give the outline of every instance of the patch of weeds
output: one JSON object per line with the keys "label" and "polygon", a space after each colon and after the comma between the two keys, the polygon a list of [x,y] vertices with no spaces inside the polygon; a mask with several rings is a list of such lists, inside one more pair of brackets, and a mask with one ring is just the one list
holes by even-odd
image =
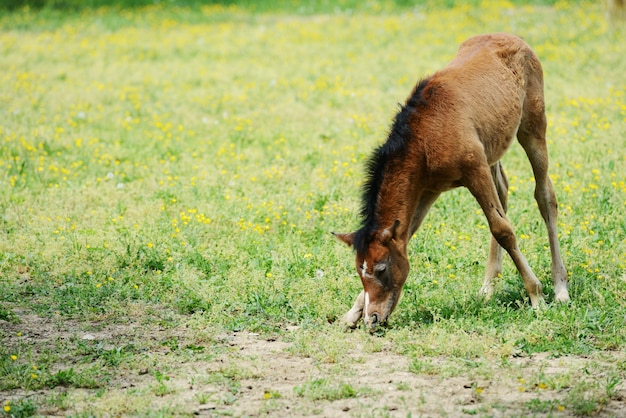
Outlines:
{"label": "patch of weeds", "polygon": [[164,396],[174,392],[174,390],[170,388],[165,383],[170,380],[170,377],[161,373],[160,371],[155,371],[154,376],[156,380],[156,384],[152,385],[151,389],[156,396]]}
{"label": "patch of weeds", "polygon": [[195,267],[207,277],[210,277],[213,273],[214,269],[211,262],[198,251],[193,251],[186,256],[186,262],[190,265]]}
{"label": "patch of weeds", "polygon": [[473,399],[477,402],[482,402],[483,398],[484,387],[480,386],[477,382],[472,382],[470,388],[471,386],[471,394]]}
{"label": "patch of weeds", "polygon": [[[339,327],[327,327],[325,336],[321,336],[317,330],[302,330],[293,334],[293,343],[289,350],[292,354],[304,357],[310,357],[319,362],[329,364],[336,363],[338,359],[345,358],[352,345],[344,337]],[[328,332],[333,332],[332,336],[328,335]]]}
{"label": "patch of weeds", "polygon": [[278,399],[282,398],[282,396],[279,392],[275,391],[265,390],[264,393],[263,398],[267,400],[272,399]]}
{"label": "patch of weeds", "polygon": [[59,386],[69,387],[73,385],[76,375],[73,368],[68,368],[70,369],[60,370],[54,374],[49,376],[47,380],[47,385],[53,388]]}
{"label": "patch of weeds", "polygon": [[327,378],[319,378],[295,387],[294,390],[298,397],[305,397],[311,400],[326,400],[333,401],[341,399],[353,398],[357,397],[358,391],[349,384],[344,382],[337,383]]}
{"label": "patch of weeds", "polygon": [[220,401],[227,404],[234,402],[237,398],[233,398],[241,391],[241,381],[248,379],[255,379],[259,377],[256,373],[246,368],[241,367],[235,364],[229,364],[216,371],[212,372],[207,376],[199,379],[205,383],[210,384],[215,384],[223,387],[227,391],[227,395]]}
{"label": "patch of weeds", "polygon": [[561,391],[570,388],[572,385],[573,378],[571,372],[562,373],[558,373],[546,374],[542,367],[539,372],[535,377],[534,381],[531,386],[536,390],[543,390],[547,388],[556,391]]}
{"label": "patch of weeds", "polygon": [[273,397],[273,391],[271,397],[265,398],[266,395],[264,394],[265,401],[259,409],[259,415],[269,415],[269,416],[277,414],[277,410],[281,408],[281,403],[277,399],[282,396],[276,392],[276,397]]}
{"label": "patch of weeds", "polygon": [[123,346],[114,348],[107,350],[103,350],[99,356],[99,358],[103,361],[105,365],[112,367],[117,367],[124,361],[130,358],[136,350],[135,346],[132,344],[128,344]]}
{"label": "patch of weeds", "polygon": [[404,391],[406,391],[411,390],[411,386],[407,383],[405,382],[398,382],[396,385],[397,390]]}
{"label": "patch of weeds", "polygon": [[584,395],[579,397],[572,395],[568,396],[567,403],[570,409],[574,411],[575,414],[579,416],[589,416],[594,415],[600,412],[602,408],[602,405],[598,403],[597,399],[593,397],[588,396],[587,394],[582,394]]}
{"label": "patch of weeds", "polygon": [[20,388],[27,390],[41,387],[40,372],[36,365],[26,363],[15,354],[10,354],[0,351],[0,390],[8,390]]}
{"label": "patch of weeds", "polygon": [[219,400],[222,405],[231,405],[235,403],[238,399],[235,395],[237,394],[231,392],[227,392]]}
{"label": "patch of weeds", "polygon": [[147,271],[161,272],[165,270],[167,257],[159,247],[150,243],[146,244],[138,242],[136,238],[130,234],[125,230],[119,230],[119,239],[125,251],[121,251],[116,254],[118,267],[122,269],[131,267],[141,269]]}
{"label": "patch of weeds", "polygon": [[44,404],[55,408],[59,410],[67,410],[72,405],[68,397],[68,391],[54,391],[45,399]]}
{"label": "patch of weeds", "polygon": [[195,393],[193,397],[200,405],[204,405],[207,404],[210,398],[210,395],[206,393]]}
{"label": "patch of weeds", "polygon": [[164,271],[166,266],[165,261],[166,257],[161,255],[155,250],[141,249],[144,250],[139,252],[139,257],[144,268],[149,271]]}
{"label": "patch of weeds", "polygon": [[16,316],[15,315],[10,309],[6,308],[1,304],[0,305],[0,320],[6,321],[8,322],[12,322],[16,320]]}
{"label": "patch of weeds", "polygon": [[416,374],[423,375],[438,375],[440,371],[439,368],[430,361],[417,358],[409,363],[409,371]]}
{"label": "patch of weeds", "polygon": [[43,297],[37,299],[33,309],[38,313],[47,315],[53,312],[69,315],[83,315],[89,313],[101,315],[105,314],[110,315],[118,305],[120,301],[131,299],[130,294],[136,291],[124,288],[122,281],[117,282],[94,274],[90,271],[80,274],[76,273],[68,274],[64,279],[64,283],[49,290],[45,289],[39,290]]}
{"label": "patch of weeds", "polygon": [[621,379],[618,375],[611,373],[604,382],[596,381],[583,381],[573,386],[567,396],[565,402],[567,407],[573,411],[576,415],[583,416],[589,416],[594,415],[602,411],[613,397],[617,396],[617,387],[620,383]]}
{"label": "patch of weeds", "polygon": [[174,336],[171,337],[161,342],[161,345],[170,349],[170,351],[174,352],[178,351],[180,347],[178,337]]}
{"label": "patch of weeds", "polygon": [[44,384],[49,387],[53,388],[58,386],[91,389],[102,387],[104,384],[101,378],[97,376],[97,371],[92,368],[77,372],[72,368],[57,371],[56,373],[50,375],[45,379]]}
{"label": "patch of weeds", "polygon": [[32,399],[21,399],[14,403],[6,401],[3,406],[4,415],[14,418],[18,418],[34,416],[37,412],[37,408],[34,403]]}
{"label": "patch of weeds", "polygon": [[77,345],[77,352],[92,361],[99,360],[106,366],[112,367],[116,367],[133,355],[137,350],[133,344],[129,344],[109,349],[104,349],[104,345],[101,341],[95,342],[97,341],[88,342],[90,341],[80,341]]}
{"label": "patch of weeds", "polygon": [[383,338],[366,338],[363,344],[363,352],[376,353],[382,352],[385,348],[386,340]]}
{"label": "patch of weeds", "polygon": [[209,311],[211,307],[210,301],[206,297],[202,297],[197,291],[190,289],[181,289],[173,301],[174,305],[180,314],[187,315],[196,313]]}
{"label": "patch of weeds", "polygon": [[187,344],[183,349],[191,353],[203,353],[206,347],[199,345],[191,344]]}
{"label": "patch of weeds", "polygon": [[536,398],[525,403],[525,407],[529,412],[538,413],[551,413],[557,411],[563,411],[564,407],[559,400],[543,400]]}
{"label": "patch of weeds", "polygon": [[220,369],[219,373],[226,378],[234,381],[238,381],[246,379],[250,379],[260,377],[255,373],[249,369],[243,368],[232,364]]}

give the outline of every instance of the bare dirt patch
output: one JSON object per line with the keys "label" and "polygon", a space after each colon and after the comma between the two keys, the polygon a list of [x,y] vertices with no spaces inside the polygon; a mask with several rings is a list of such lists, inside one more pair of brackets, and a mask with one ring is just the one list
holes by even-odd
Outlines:
{"label": "bare dirt patch", "polygon": [[[41,317],[27,313],[20,313],[20,323],[0,322],[2,343],[8,351],[19,352],[33,362],[56,353],[44,372],[49,375],[72,367],[78,374],[87,369],[101,384],[93,388],[83,388],[80,384],[51,387],[45,385],[35,390],[14,389],[5,391],[0,400],[14,402],[30,398],[38,407],[38,413],[46,415],[65,415],[83,412],[99,415],[141,415],[157,410],[167,415],[240,416],[423,416],[572,416],[585,410],[574,410],[572,396],[595,398],[602,397],[609,368],[602,357],[554,357],[547,354],[503,359],[414,358],[393,352],[391,345],[384,341],[373,351],[362,343],[373,337],[352,333],[341,334],[348,349],[336,358],[303,354],[294,349],[294,336],[307,331],[294,327],[277,336],[269,337],[243,331],[216,335],[193,324],[169,328],[135,323],[107,325]],[[623,381],[619,381],[609,399],[600,408],[590,409],[589,414],[603,417],[626,416],[626,390]],[[108,356],[120,347],[133,347],[132,353],[113,363]],[[310,344],[312,352],[325,346],[322,336]],[[622,359],[624,353],[614,353]],[[588,383],[580,390],[583,381]]]}

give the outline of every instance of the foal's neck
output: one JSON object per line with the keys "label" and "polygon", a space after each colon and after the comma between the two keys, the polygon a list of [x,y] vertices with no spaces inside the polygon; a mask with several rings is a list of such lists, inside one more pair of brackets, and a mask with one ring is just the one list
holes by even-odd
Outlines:
{"label": "foal's neck", "polygon": [[419,185],[418,177],[421,168],[415,159],[411,158],[408,152],[389,162],[386,173],[381,185],[378,197],[377,208],[378,223],[380,228],[389,228],[396,220],[400,221],[398,236],[406,244],[414,231],[412,223],[420,200],[425,191]]}

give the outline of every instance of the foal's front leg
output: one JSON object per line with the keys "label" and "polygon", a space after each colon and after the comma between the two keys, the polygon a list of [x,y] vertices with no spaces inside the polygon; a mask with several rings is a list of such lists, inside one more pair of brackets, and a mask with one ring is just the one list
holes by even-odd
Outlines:
{"label": "foal's front leg", "polygon": [[506,250],[512,259],[523,279],[524,286],[530,298],[533,307],[538,307],[543,298],[542,286],[530,267],[526,259],[518,248],[515,235],[512,227],[507,218],[501,203],[494,183],[491,178],[490,169],[485,162],[472,170],[468,170],[464,182],[465,185],[474,196],[480,205],[488,221],[491,233],[502,248]]}
{"label": "foal's front leg", "polygon": [[361,291],[356,300],[352,308],[343,316],[342,321],[347,324],[351,328],[355,328],[358,321],[361,319],[364,307],[365,300],[364,297],[365,292]]}

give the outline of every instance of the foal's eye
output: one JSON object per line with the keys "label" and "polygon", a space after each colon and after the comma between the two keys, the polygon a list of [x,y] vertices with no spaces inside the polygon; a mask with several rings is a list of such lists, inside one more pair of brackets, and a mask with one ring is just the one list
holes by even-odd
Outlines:
{"label": "foal's eye", "polygon": [[383,263],[376,265],[374,270],[379,273],[386,271],[387,265]]}

